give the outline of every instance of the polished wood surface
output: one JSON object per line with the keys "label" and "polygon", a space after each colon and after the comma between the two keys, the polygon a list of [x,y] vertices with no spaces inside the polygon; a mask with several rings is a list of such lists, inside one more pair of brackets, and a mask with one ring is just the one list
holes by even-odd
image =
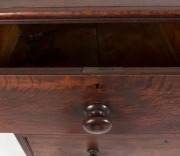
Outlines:
{"label": "polished wood surface", "polygon": [[[104,21],[106,22],[127,20],[126,17],[133,18],[138,18],[136,19],[128,19],[131,21],[138,21],[141,16],[141,18],[148,17],[146,18],[152,17],[158,18],[162,17],[167,19],[165,20],[173,20],[168,17],[174,18],[178,18],[173,21],[179,21],[180,13],[180,4],[179,0],[173,0],[169,1],[165,0],[110,0],[103,1],[99,0],[50,0],[52,1],[45,0],[41,1],[27,0],[15,0],[13,1],[0,1],[0,23],[55,23],[84,22],[88,23],[89,22],[97,22]],[[119,19],[113,19],[117,17]]]}
{"label": "polished wood surface", "polygon": [[[91,134],[102,134],[106,133],[111,130],[112,126],[112,122],[110,118],[108,117],[110,112],[109,109],[104,103],[100,102],[97,102],[90,104],[85,107],[84,113],[86,117],[83,122],[83,127],[85,131]],[[100,85],[98,84],[97,83],[96,88],[97,90],[101,91]]]}
{"label": "polished wood surface", "polygon": [[157,134],[149,135],[144,135],[101,135],[97,136],[79,135],[25,135],[33,151],[34,156],[73,156],[71,155],[78,156],[89,156],[87,149],[98,149],[99,151],[97,155],[100,156],[144,156],[179,156],[180,148],[180,135],[155,135]]}
{"label": "polished wood surface", "polygon": [[[88,155],[87,149],[99,149],[98,156],[118,156],[122,155],[129,156],[179,156],[180,110],[180,68],[180,57],[179,48],[180,34],[179,23],[158,23],[167,21],[180,22],[180,0],[107,0],[103,1],[97,0],[45,0],[41,1],[27,0],[15,0],[13,1],[0,1],[0,24],[15,23],[26,24],[39,23],[95,23],[128,22],[148,22],[148,23],[109,25],[100,24],[82,25],[55,25],[51,26],[11,25],[0,26],[0,67],[31,67],[33,68],[10,69],[6,68],[0,69],[0,132],[20,133],[17,137],[28,156],[56,156],[60,155],[67,156],[74,155],[83,156]],[[112,130],[105,135],[89,135],[83,130],[84,108],[88,103],[103,101],[110,109],[110,116],[113,125]],[[71,67],[94,67],[152,67],[150,68],[73,68]],[[62,67],[60,68],[37,68],[38,67]],[[157,22],[155,25],[149,22]]]}
{"label": "polished wood surface", "polygon": [[[100,21],[113,22],[113,18],[118,18],[114,20],[117,22],[119,21],[123,21],[126,20],[121,18],[133,18],[135,19],[129,19],[129,21],[136,21],[140,20],[135,18],[149,18],[149,17],[154,18],[152,17],[160,18],[164,17],[167,21],[172,19],[168,19],[169,17],[174,18],[178,18],[173,20],[176,21],[180,16],[180,11],[178,7],[171,7],[173,8],[168,7],[162,8],[164,7],[154,7],[156,8],[148,7],[144,7],[146,8],[140,7],[104,7],[102,8],[96,7],[92,8],[68,8],[70,9],[64,8],[58,8],[60,9],[54,8],[42,8],[33,8],[35,9],[29,8],[21,8],[17,9],[13,8],[3,9],[0,8],[0,23],[6,22],[13,23],[19,22],[20,23],[35,23],[33,22],[40,23],[45,23],[43,22],[50,23],[57,22],[63,23],[76,21],[79,22],[102,22]],[[145,21],[151,20],[153,19],[142,19]],[[62,19],[64,20],[59,20]],[[158,19],[161,20],[163,19]]]}
{"label": "polished wood surface", "polygon": [[[180,132],[180,125],[179,116],[180,110],[179,106],[180,98],[180,77],[178,73],[179,68],[175,69],[171,75],[165,70],[163,75],[159,74],[163,69],[156,70],[159,75],[151,74],[151,69],[147,76],[142,72],[140,75],[134,68],[133,73],[123,72],[121,70],[121,74],[94,74],[86,72],[73,75],[70,74],[66,75],[55,75],[59,72],[57,68],[55,74],[47,75],[39,75],[37,71],[33,70],[31,71],[36,75],[24,74],[28,73],[28,69],[18,75],[14,74],[6,75],[4,71],[0,77],[1,81],[0,82],[0,132],[9,132],[29,134],[52,134],[56,133],[61,134],[65,133],[72,134],[84,134],[85,132],[82,127],[82,123],[84,119],[84,108],[86,104],[98,101],[103,101],[109,106],[111,111],[110,115],[113,125],[112,129],[109,133],[113,134],[148,133],[166,134],[169,133],[176,134]],[[102,84],[103,87],[100,91],[96,89],[95,84]],[[148,67],[143,70],[148,72]]]}

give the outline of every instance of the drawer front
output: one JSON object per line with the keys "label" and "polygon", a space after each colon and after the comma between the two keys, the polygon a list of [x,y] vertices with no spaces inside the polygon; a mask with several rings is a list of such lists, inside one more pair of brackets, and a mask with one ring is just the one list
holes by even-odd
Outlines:
{"label": "drawer front", "polygon": [[[27,134],[52,134],[56,133],[77,134],[87,133],[82,129],[82,123],[85,118],[84,111],[85,105],[95,102],[103,102],[109,106],[110,112],[109,116],[112,121],[112,128],[109,133],[113,134],[150,133],[164,134],[171,133],[175,134],[180,133],[180,80],[180,76],[175,74],[167,75],[167,73],[163,75],[147,74],[148,75],[138,74],[109,74],[105,75],[91,74],[86,73],[82,74],[76,74],[57,75],[58,71],[52,74],[37,75],[38,71],[33,70],[34,75],[30,74],[24,74],[14,75],[9,73],[8,75],[0,75],[0,131]],[[101,88],[97,88],[97,84],[101,84]],[[28,73],[28,69],[25,70]]]}
{"label": "drawer front", "polygon": [[81,135],[83,136],[69,135],[65,136],[55,135],[25,135],[26,138],[34,155],[35,156],[89,156],[87,150],[93,150],[98,149],[97,156],[153,156],[178,156],[180,151],[179,144],[180,146],[180,135],[111,135],[91,136]]}

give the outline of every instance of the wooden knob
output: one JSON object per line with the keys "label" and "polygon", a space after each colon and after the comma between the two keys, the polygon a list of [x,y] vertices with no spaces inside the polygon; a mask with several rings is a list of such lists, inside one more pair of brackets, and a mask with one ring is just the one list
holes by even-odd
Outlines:
{"label": "wooden knob", "polygon": [[111,119],[108,117],[109,113],[109,108],[105,105],[103,103],[97,102],[92,104],[91,104],[86,107],[85,110],[86,119],[84,120],[83,125],[84,130],[88,132],[88,133],[95,134],[102,134],[107,132],[111,129],[112,125]]}

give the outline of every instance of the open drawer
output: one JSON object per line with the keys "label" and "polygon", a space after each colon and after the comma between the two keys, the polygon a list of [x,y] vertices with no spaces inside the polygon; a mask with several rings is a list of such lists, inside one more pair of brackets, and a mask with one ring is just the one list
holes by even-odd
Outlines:
{"label": "open drawer", "polygon": [[82,127],[82,123],[85,117],[84,112],[85,105],[94,102],[102,101],[108,105],[110,109],[110,117],[113,125],[110,134],[148,134],[178,134],[180,131],[180,67],[180,23],[122,23],[120,24],[90,24],[46,25],[0,25],[0,31],[2,35],[0,39],[0,63],[1,67],[0,72],[0,132],[10,132],[22,134],[81,134],[86,133]]}

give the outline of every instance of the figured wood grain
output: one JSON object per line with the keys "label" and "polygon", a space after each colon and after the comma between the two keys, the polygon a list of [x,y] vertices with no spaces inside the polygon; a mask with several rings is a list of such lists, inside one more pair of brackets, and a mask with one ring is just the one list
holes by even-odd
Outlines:
{"label": "figured wood grain", "polygon": [[160,135],[154,134],[152,135],[100,135],[96,136],[84,135],[31,135],[25,135],[32,149],[35,156],[56,156],[60,155],[65,156],[73,156],[71,155],[80,156],[88,156],[87,149],[99,149],[98,156],[121,156],[119,155],[128,156],[179,156],[180,148],[180,135]]}
{"label": "figured wood grain", "polygon": [[[103,101],[109,106],[111,111],[110,116],[114,126],[110,132],[112,134],[126,134],[135,133],[139,134],[144,133],[165,133],[171,133],[176,134],[180,132],[180,117],[179,119],[180,110],[179,106],[180,100],[180,75],[156,75],[152,74],[146,75],[140,74],[142,75],[114,74],[108,74],[104,75],[87,73],[82,75],[17,75],[1,75],[0,78],[0,130],[2,132],[8,132],[30,134],[46,134],[50,133],[67,134],[81,134],[85,133],[82,127],[82,122],[85,118],[83,110],[86,104],[97,101]],[[101,92],[97,91],[94,85],[98,83],[102,84],[103,88]]]}

